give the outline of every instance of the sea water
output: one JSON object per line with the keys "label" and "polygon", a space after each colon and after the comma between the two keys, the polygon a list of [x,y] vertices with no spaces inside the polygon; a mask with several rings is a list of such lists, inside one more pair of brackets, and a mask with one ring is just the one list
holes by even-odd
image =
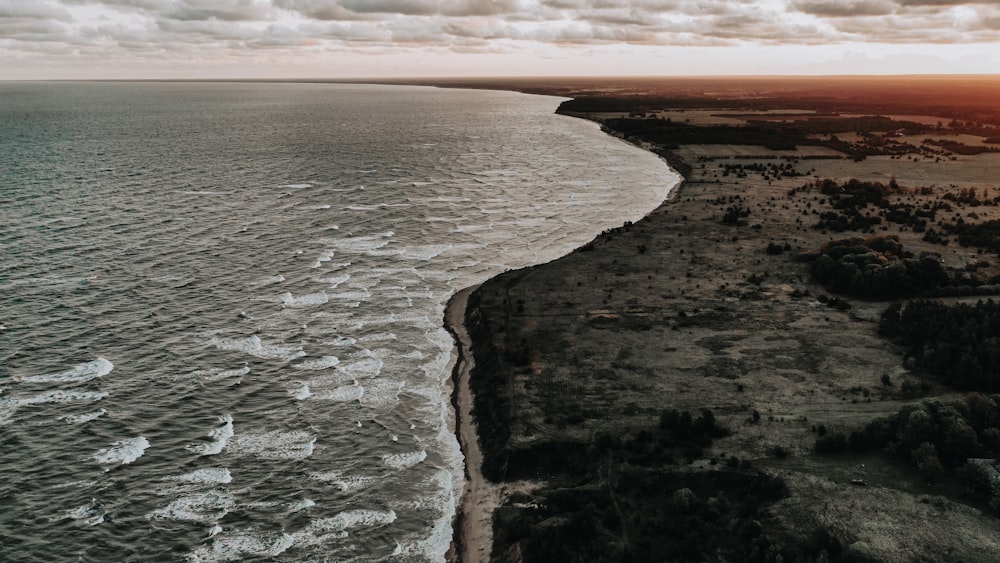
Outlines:
{"label": "sea water", "polygon": [[553,114],[559,99],[502,92],[327,84],[93,83],[0,83],[0,507],[0,559],[7,561],[231,561],[441,561],[450,541],[463,460],[449,425],[449,375],[454,345],[442,326],[444,304],[455,291],[508,269],[555,259],[606,229],[640,217],[662,200],[677,179],[655,156],[605,135],[593,124]]}

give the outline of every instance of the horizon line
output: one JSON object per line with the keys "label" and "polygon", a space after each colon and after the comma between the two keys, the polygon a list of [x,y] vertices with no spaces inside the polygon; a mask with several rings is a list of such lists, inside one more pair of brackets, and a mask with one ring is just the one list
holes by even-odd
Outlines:
{"label": "horizon line", "polygon": [[311,77],[227,77],[223,78],[199,77],[93,78],[46,78],[0,79],[0,82],[260,82],[283,83],[379,83],[383,82],[448,81],[462,80],[467,81],[526,80],[606,80],[617,79],[621,80],[662,79],[733,79],[788,78],[984,78],[992,77],[1000,78],[1000,72],[983,72],[981,73],[854,73],[832,74],[737,74],[695,75],[643,74],[621,75],[499,75],[492,76],[478,75],[407,76]]}

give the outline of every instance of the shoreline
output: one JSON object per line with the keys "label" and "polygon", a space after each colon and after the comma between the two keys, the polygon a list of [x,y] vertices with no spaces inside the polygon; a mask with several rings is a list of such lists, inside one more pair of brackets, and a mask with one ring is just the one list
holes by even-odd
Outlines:
{"label": "shoreline", "polygon": [[[493,512],[504,504],[506,490],[522,488],[510,483],[500,484],[490,482],[482,473],[483,454],[479,440],[478,422],[474,414],[475,400],[470,381],[472,372],[476,365],[472,347],[472,340],[465,323],[470,295],[502,274],[489,277],[486,281],[456,291],[447,302],[443,325],[455,342],[456,358],[451,375],[452,392],[451,403],[455,424],[455,432],[463,457],[464,486],[456,505],[452,542],[445,556],[446,563],[488,563],[492,557],[493,539]],[[678,159],[673,155],[665,156],[647,144],[635,142],[595,121],[584,116],[560,112],[559,108],[553,113],[595,124],[602,133],[657,156],[669,172],[678,176],[660,202],[635,221],[642,221],[677,199],[688,178],[675,164]],[[593,238],[554,260],[556,261],[576,253],[600,238],[601,233],[596,233]],[[526,270],[542,264],[534,264],[512,271]],[[557,98],[562,96],[541,93]]]}
{"label": "shoreline", "polygon": [[457,503],[453,529],[453,540],[445,559],[450,563],[484,563],[489,561],[492,545],[492,511],[499,506],[499,486],[487,481],[481,471],[483,456],[479,445],[477,424],[473,414],[473,398],[470,386],[470,375],[475,363],[471,350],[471,339],[465,326],[465,318],[469,295],[482,285],[478,284],[457,291],[448,301],[444,317],[444,326],[454,339],[457,353],[451,376],[452,380],[452,392],[451,403],[455,418],[455,433],[463,455],[464,486]]}
{"label": "shoreline", "polygon": [[[809,548],[808,535],[819,530],[859,555],[903,552],[911,556],[958,552],[972,561],[997,546],[988,522],[960,502],[940,500],[950,520],[943,528],[961,529],[968,540],[959,546],[943,539],[933,548],[913,540],[938,533],[929,521],[927,495],[939,493],[903,467],[873,454],[840,460],[815,454],[816,437],[829,431],[846,434],[877,418],[892,415],[923,396],[954,397],[904,367],[898,349],[875,331],[884,303],[852,299],[847,310],[833,309],[827,291],[799,258],[848,233],[829,233],[812,222],[832,205],[820,191],[818,178],[877,180],[892,171],[904,186],[923,186],[941,179],[888,157],[858,162],[845,157],[830,160],[820,148],[791,151],[711,145],[666,149],[607,126],[600,120],[566,110],[562,115],[596,122],[605,133],[659,156],[680,179],[659,204],[637,221],[606,231],[557,260],[496,275],[449,303],[449,321],[471,333],[476,366],[474,389],[483,469],[494,487],[491,507],[481,506],[469,485],[456,513],[455,543],[464,554],[477,549],[475,562],[491,551],[496,559],[517,561],[525,551],[551,559],[558,550],[611,558],[644,552],[651,561],[686,545],[685,538],[654,533],[655,541],[637,544],[636,533],[662,523],[647,507],[673,502],[680,486],[702,499],[733,498],[777,482],[774,496],[746,497],[761,514],[753,527],[776,550]],[[697,448],[678,446],[665,450],[671,460],[661,463],[657,429],[665,413],[705,413],[722,426],[723,434]],[[749,555],[716,525],[697,532],[735,557]],[[890,223],[883,230],[917,253],[930,245],[904,226]],[[932,246],[953,269],[970,259],[953,245],[944,250]],[[726,529],[744,528],[742,512],[720,512]],[[465,409],[466,427],[475,429],[468,397],[453,399]],[[767,174],[768,167],[780,164],[792,174]],[[961,159],[935,175],[967,166]],[[879,530],[864,528],[872,520],[884,524]],[[455,375],[468,385],[469,372]]]}
{"label": "shoreline", "polygon": [[[472,340],[465,323],[470,295],[487,283],[497,278],[502,273],[491,277],[485,281],[459,290],[448,300],[444,315],[444,327],[451,335],[456,345],[456,358],[451,375],[452,390],[451,405],[455,422],[455,432],[463,457],[464,487],[457,502],[453,526],[453,539],[445,558],[447,563],[488,563],[491,559],[493,544],[493,512],[503,504],[507,486],[490,482],[482,473],[483,454],[479,441],[478,423],[474,415],[475,398],[470,384],[471,374],[476,365],[472,347]],[[652,146],[635,142],[593,120],[582,116],[559,112],[557,107],[556,114],[593,123],[605,134],[658,157],[667,169],[678,177],[667,191],[663,199],[636,221],[641,221],[675,201],[688,180],[687,176],[675,166],[674,160],[654,150]],[[597,232],[592,239],[553,261],[573,255],[602,235]],[[536,264],[514,270],[525,270],[542,264]]]}

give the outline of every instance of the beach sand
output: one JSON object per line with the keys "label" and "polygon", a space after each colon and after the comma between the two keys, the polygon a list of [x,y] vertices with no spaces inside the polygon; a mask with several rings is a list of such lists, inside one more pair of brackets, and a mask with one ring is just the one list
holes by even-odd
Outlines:
{"label": "beach sand", "polygon": [[471,349],[471,341],[464,322],[469,294],[480,286],[473,286],[459,291],[449,301],[445,315],[445,325],[455,340],[458,353],[453,372],[453,407],[455,415],[456,433],[464,456],[465,484],[457,511],[455,538],[447,560],[451,562],[460,561],[464,563],[485,563],[489,561],[492,544],[492,513],[501,503],[499,486],[489,482],[482,475],[482,453],[479,446],[476,425],[473,415],[473,398],[469,383],[470,374],[475,364]]}

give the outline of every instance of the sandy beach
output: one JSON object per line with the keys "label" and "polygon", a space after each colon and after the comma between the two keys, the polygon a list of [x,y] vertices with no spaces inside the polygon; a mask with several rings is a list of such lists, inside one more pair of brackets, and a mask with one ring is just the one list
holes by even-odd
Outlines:
{"label": "sandy beach", "polygon": [[453,371],[453,408],[455,413],[456,431],[464,457],[465,485],[457,512],[454,541],[448,557],[449,562],[484,563],[489,561],[492,544],[492,512],[500,503],[500,490],[498,486],[487,481],[482,474],[482,454],[478,442],[476,424],[473,414],[473,398],[469,383],[471,371],[475,365],[471,349],[471,341],[464,322],[469,295],[480,286],[473,286],[457,292],[449,301],[445,315],[445,326],[455,339],[458,354]]}

